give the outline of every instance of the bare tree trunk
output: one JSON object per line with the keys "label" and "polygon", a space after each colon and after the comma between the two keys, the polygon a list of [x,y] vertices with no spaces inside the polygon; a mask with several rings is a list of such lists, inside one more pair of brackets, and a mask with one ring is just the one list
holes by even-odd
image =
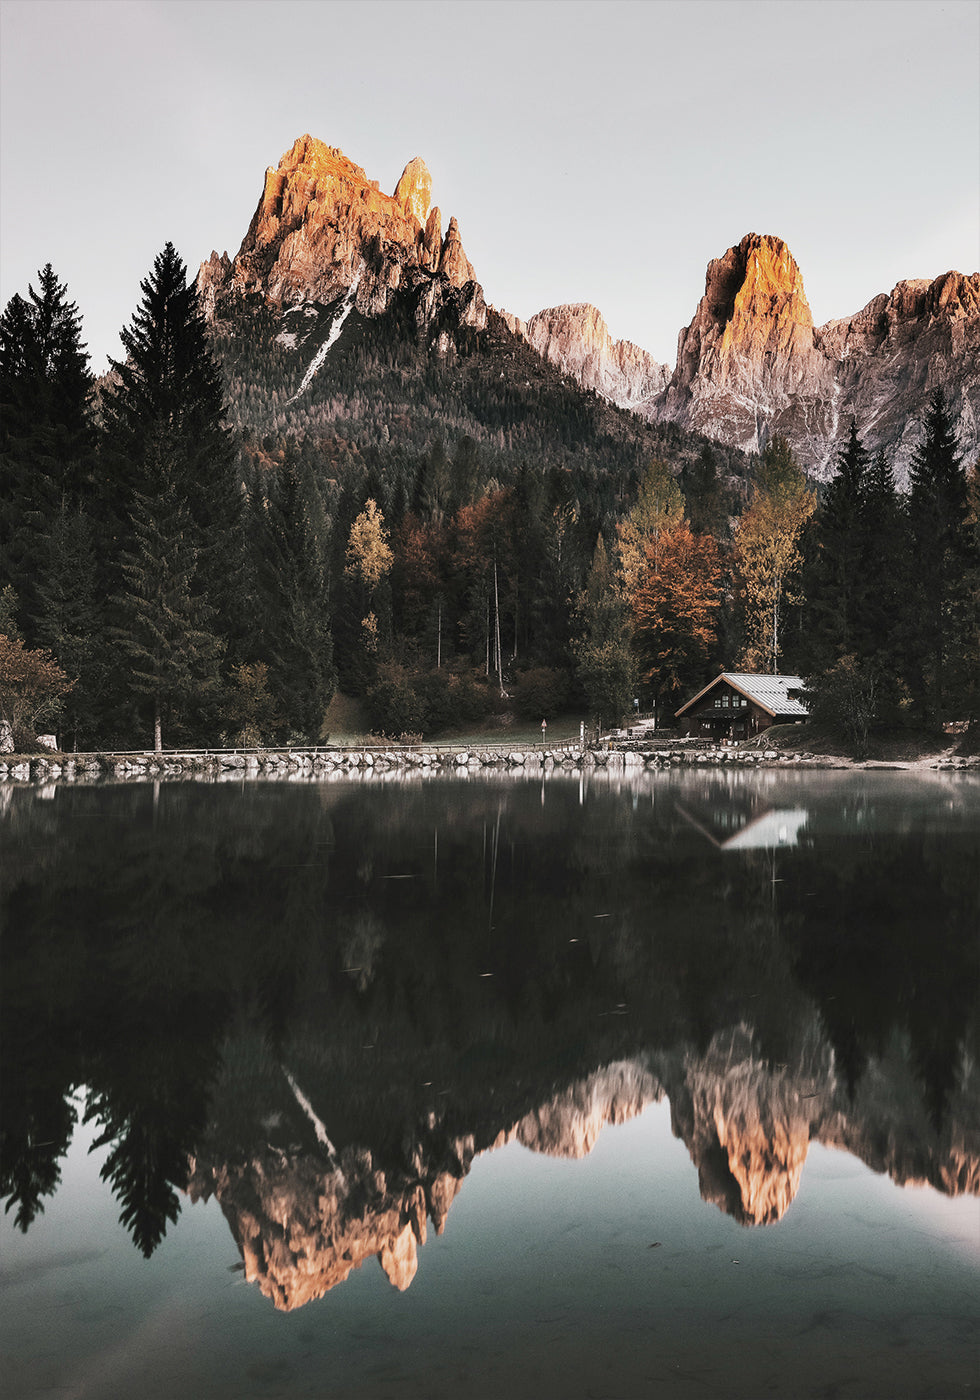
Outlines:
{"label": "bare tree trunk", "polygon": [[496,634],[496,648],[498,679],[501,698],[505,695],[502,679],[502,663],[500,629],[499,600],[497,567],[496,548],[494,554],[494,590]]}
{"label": "bare tree trunk", "polygon": [[161,716],[159,697],[155,697],[154,704],[154,752],[158,753],[162,752],[162,739]]}
{"label": "bare tree trunk", "polygon": [[441,628],[442,604],[440,599],[438,605],[437,640],[437,669],[441,669]]}

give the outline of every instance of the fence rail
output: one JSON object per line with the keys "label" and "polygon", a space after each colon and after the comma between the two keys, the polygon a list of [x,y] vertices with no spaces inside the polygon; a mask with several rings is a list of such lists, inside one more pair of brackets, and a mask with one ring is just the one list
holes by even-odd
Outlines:
{"label": "fence rail", "polygon": [[589,746],[588,738],[583,745],[581,738],[567,738],[562,740],[431,743],[363,743],[313,745],[272,745],[260,747],[219,747],[163,749],[100,750],[59,754],[77,761],[88,759],[142,759],[161,760],[181,758],[261,757],[271,755],[287,755],[315,757],[336,754],[367,753],[380,755],[398,753],[456,754],[478,752],[563,752],[576,751]]}

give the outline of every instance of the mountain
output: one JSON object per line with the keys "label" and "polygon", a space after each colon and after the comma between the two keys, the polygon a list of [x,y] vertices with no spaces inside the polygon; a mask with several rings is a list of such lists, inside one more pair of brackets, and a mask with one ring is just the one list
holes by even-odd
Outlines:
{"label": "mountain", "polygon": [[879,295],[854,316],[815,327],[799,269],[786,244],[779,238],[750,234],[707,267],[705,293],[689,326],[680,333],[676,366],[667,389],[640,408],[650,418],[675,422],[750,451],[759,451],[774,432],[787,438],[808,470],[821,478],[831,473],[835,446],[852,416],[867,448],[888,450],[899,478],[903,480],[920,433],[918,421],[934,389],[942,387],[959,422],[961,442],[968,453],[980,446],[980,274],[947,273],[933,281],[902,281],[889,296]]}
{"label": "mountain", "polygon": [[653,421],[673,423],[749,453],[759,452],[775,432],[787,438],[804,466],[817,478],[832,475],[835,449],[852,416],[868,449],[886,449],[902,482],[919,438],[921,416],[934,389],[942,387],[959,422],[960,444],[968,455],[980,450],[980,274],[947,273],[933,280],[905,280],[850,317],[815,326],[798,265],[782,239],[751,233],[708,265],[704,295],[689,326],[679,333],[676,367],[643,396],[635,392],[645,373],[655,379],[658,366],[637,347],[611,340],[600,315],[593,307],[558,307],[540,312],[527,323],[511,322],[543,356],[584,385]]}
{"label": "mountain", "polygon": [[[435,441],[468,437],[477,445],[486,471],[504,481],[526,461],[544,469],[574,464],[593,478],[639,472],[652,457],[669,455],[678,465],[697,460],[705,446],[669,424],[649,422],[617,406],[644,400],[666,384],[666,370],[638,348],[612,339],[597,313],[567,307],[570,319],[589,339],[587,383],[578,349],[566,365],[558,354],[536,348],[573,335],[536,317],[530,341],[516,319],[489,308],[453,217],[443,234],[441,212],[432,202],[432,178],[420,157],[410,161],[390,196],[337,149],[305,134],[267,172],[251,224],[234,259],[214,251],[201,267],[196,284],[222,370],[231,424],[260,438],[291,433],[331,444],[330,455],[429,451]],[[720,452],[716,464],[724,476],[744,476],[747,466],[739,453]]]}
{"label": "mountain", "polygon": [[557,306],[540,312],[525,323],[505,312],[501,313],[512,330],[523,336],[544,359],[575,379],[585,388],[593,390],[623,408],[634,409],[650,397],[664,390],[670,380],[670,367],[659,363],[647,352],[625,340],[613,341],[605,321],[595,307],[587,303]]}
{"label": "mountain", "polygon": [[690,324],[680,332],[673,371],[630,342],[614,339],[596,307],[573,303],[542,310],[527,322],[489,307],[452,216],[444,233],[430,173],[419,156],[409,162],[390,196],[339,150],[304,134],[268,171],[249,229],[234,260],[215,252],[201,267],[197,285],[223,367],[232,423],[258,434],[340,435],[348,443],[425,448],[438,436],[471,436],[504,468],[511,456],[552,461],[552,452],[585,454],[591,471],[613,470],[625,444],[636,462],[657,455],[695,458],[706,437],[736,453],[722,463],[729,473],[745,474],[741,454],[759,452],[775,432],[787,438],[803,465],[817,478],[832,475],[835,450],[852,417],[868,449],[889,451],[900,483],[905,480],[929,396],[942,386],[958,420],[961,445],[969,456],[980,447],[980,276],[950,272],[932,281],[903,281],[850,317],[815,326],[798,265],[781,238],[751,233],[708,265],[704,293]]}
{"label": "mountain", "polygon": [[486,323],[486,308],[472,268],[464,252],[456,219],[451,218],[444,238],[441,231],[441,211],[431,203],[432,180],[423,160],[410,160],[390,197],[338,149],[304,134],[282,157],[277,168],[267,168],[263,192],[241,247],[233,262],[214,253],[201,269],[197,286],[212,320],[228,296],[260,293],[269,303],[285,308],[312,302],[328,305],[343,297],[362,314],[377,316],[388,310],[398,291],[417,293],[420,323],[430,323],[448,301],[452,301],[461,324],[482,328]]}

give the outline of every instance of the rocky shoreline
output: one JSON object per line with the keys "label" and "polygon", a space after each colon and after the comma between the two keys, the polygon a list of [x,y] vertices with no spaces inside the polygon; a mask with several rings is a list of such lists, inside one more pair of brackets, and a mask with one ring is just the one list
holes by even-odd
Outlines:
{"label": "rocky shoreline", "polygon": [[425,773],[486,769],[551,771],[558,770],[665,768],[675,765],[722,765],[745,768],[762,766],[824,769],[961,771],[980,769],[980,756],[959,756],[950,751],[911,761],[860,761],[845,757],[769,748],[701,747],[679,744],[649,746],[614,741],[596,746],[476,746],[336,747],[117,753],[10,755],[0,763],[0,783],[34,784],[188,780],[198,781],[323,778],[331,774],[403,772],[410,769]]}

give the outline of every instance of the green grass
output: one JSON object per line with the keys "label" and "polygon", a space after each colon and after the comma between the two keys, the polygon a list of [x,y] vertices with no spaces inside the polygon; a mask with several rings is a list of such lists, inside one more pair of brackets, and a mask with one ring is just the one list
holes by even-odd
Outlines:
{"label": "green grass", "polygon": [[[520,744],[539,743],[541,739],[540,721],[530,721],[511,716],[488,717],[483,721],[462,728],[448,730],[426,736],[425,742],[482,745]],[[370,742],[370,724],[366,709],[358,699],[336,692],[327,711],[321,732],[332,744],[349,745]],[[567,714],[548,720],[547,736],[549,740],[560,741],[571,739],[578,735],[583,715]]]}

